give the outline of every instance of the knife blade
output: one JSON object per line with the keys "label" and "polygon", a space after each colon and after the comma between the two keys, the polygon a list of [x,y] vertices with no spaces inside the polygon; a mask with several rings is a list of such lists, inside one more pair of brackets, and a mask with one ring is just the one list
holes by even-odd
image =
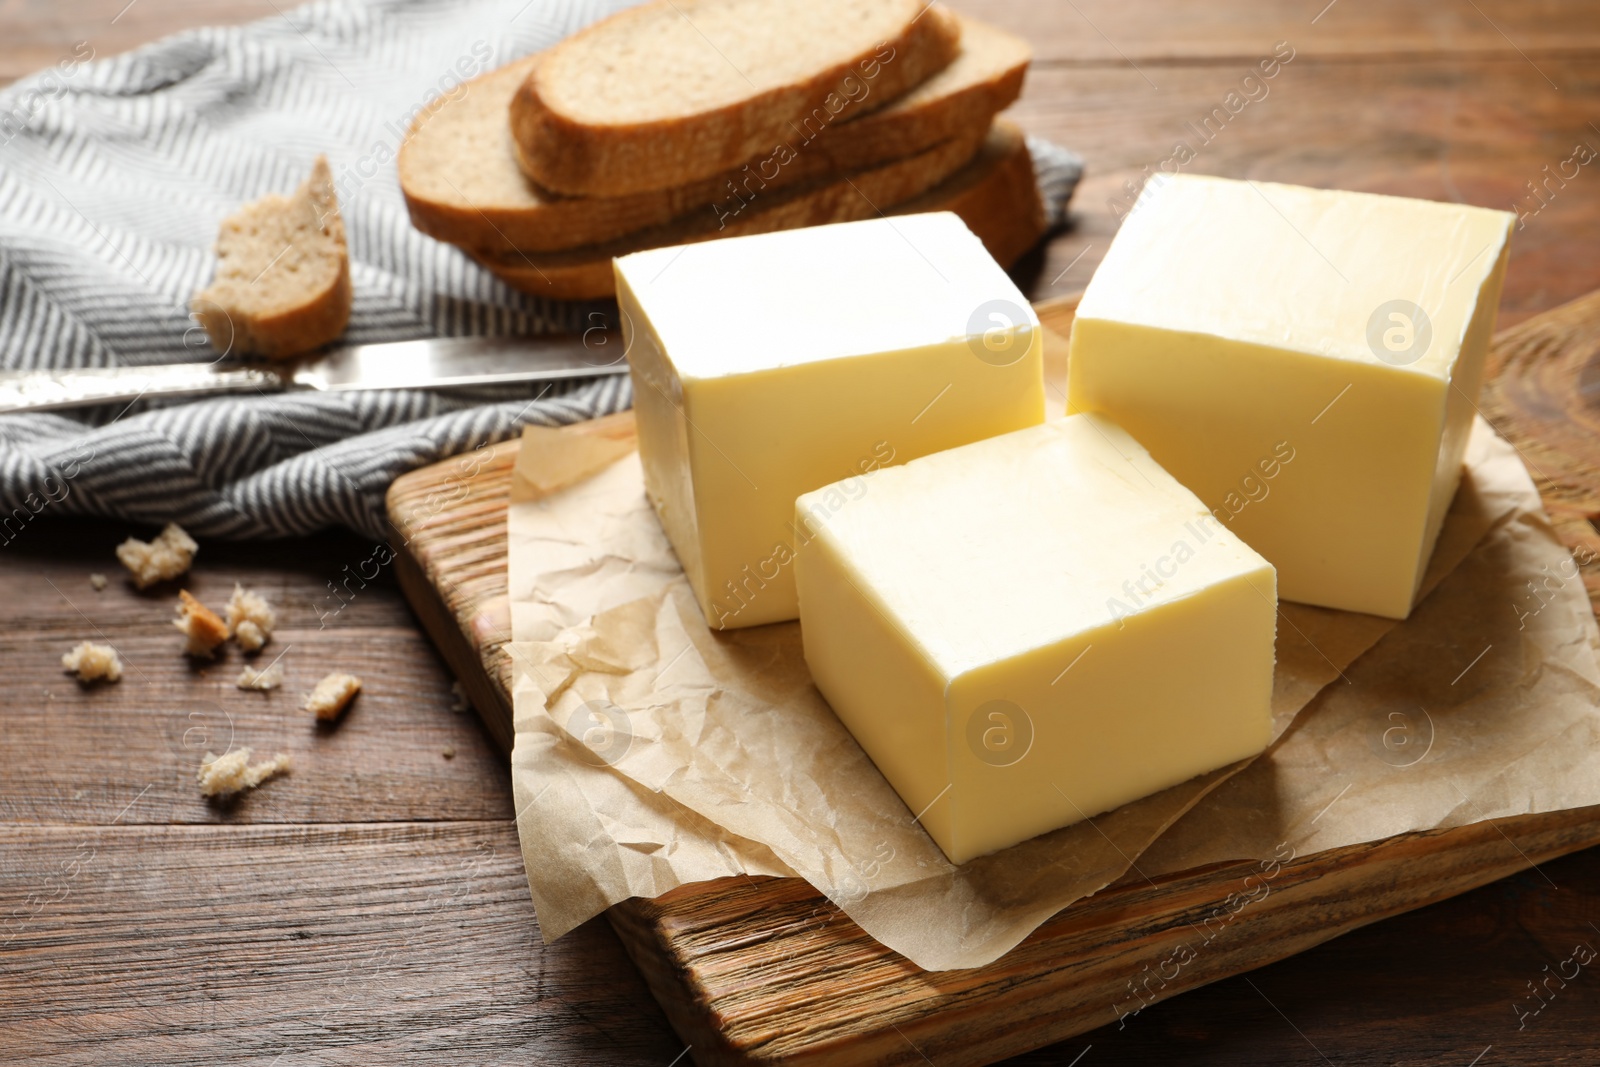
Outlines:
{"label": "knife blade", "polygon": [[444,338],[338,347],[301,361],[269,363],[233,360],[143,366],[0,372],[0,413],[61,409],[143,399],[294,390],[344,391],[440,388],[577,378],[624,373],[627,369],[620,332],[592,329],[580,335]]}

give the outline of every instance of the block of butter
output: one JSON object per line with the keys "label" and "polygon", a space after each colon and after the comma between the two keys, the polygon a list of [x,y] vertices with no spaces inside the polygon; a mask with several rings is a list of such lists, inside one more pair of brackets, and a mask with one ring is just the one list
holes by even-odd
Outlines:
{"label": "block of butter", "polygon": [[1512,215],[1501,211],[1375,195],[1180,175],[1148,191],[1127,218],[1080,303],[1070,346],[1068,412],[1103,411],[1121,424],[1230,528],[1275,565],[1283,599],[1398,618],[1408,615],[1459,478],[1505,271]]}
{"label": "block of butter", "polygon": [[1108,418],[1079,414],[843,481],[798,498],[797,522],[804,532],[796,566],[805,659],[822,694],[947,856],[958,863],[1072,823],[1260,752],[1268,742],[1277,604],[1273,570]]}
{"label": "block of butter", "polygon": [[932,213],[741,237],[637,253],[615,260],[616,285],[630,367],[646,488],[709,623],[719,630],[793,619],[797,614],[793,576],[794,501],[801,493],[877,468],[1043,421],[1042,332],[1027,300],[957,215]]}

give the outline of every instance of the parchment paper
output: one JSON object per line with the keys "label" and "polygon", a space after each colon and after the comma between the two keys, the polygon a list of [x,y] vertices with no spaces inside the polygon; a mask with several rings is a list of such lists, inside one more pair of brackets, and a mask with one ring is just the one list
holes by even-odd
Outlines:
{"label": "parchment paper", "polygon": [[[1314,700],[1269,752],[1205,799],[1139,858],[1139,869],[1148,875],[1186,869],[1220,860],[1278,858],[1391,836],[1404,831],[1456,826],[1489,819],[1600,804],[1600,669],[1595,658],[1600,636],[1578,569],[1539,507],[1528,506],[1497,527],[1411,616],[1347,671],[1350,684],[1332,684]],[[1534,487],[1519,466],[1520,497],[1536,504]]]}
{"label": "parchment paper", "polygon": [[[1597,723],[1592,617],[1577,579],[1544,594],[1545,606],[1511,639],[1513,592],[1529,579],[1573,565],[1539,512],[1538,498],[1513,451],[1480,422],[1471,440],[1467,471],[1424,585],[1430,589],[1470,556],[1438,608],[1432,599],[1405,624],[1286,603],[1280,621],[1274,705],[1276,743],[1268,756],[1213,800],[1207,796],[1247,766],[1237,765],[961,867],[950,865],[809,684],[795,623],[715,634],[706,627],[642,490],[637,456],[561,431],[530,428],[520,462],[530,471],[521,490],[539,498],[513,505],[509,522],[517,736],[512,765],[520,834],[542,932],[553,939],[622,898],[657,895],[684,883],[742,874],[803,876],[877,939],[929,970],[969,967],[992,961],[1065,905],[1119,878],[1179,817],[1182,836],[1139,869],[1176,869],[1207,859],[1270,855],[1291,828],[1294,847],[1316,848],[1511,810],[1540,810],[1593,802],[1594,775],[1569,740]],[[1469,690],[1471,712],[1433,720],[1438,743],[1409,773],[1449,757],[1461,795],[1414,794],[1399,777],[1383,790],[1354,785],[1325,813],[1321,808],[1355,772],[1344,767],[1352,759],[1392,776],[1414,753],[1388,714],[1402,694],[1436,716]],[[1501,732],[1481,732],[1487,722],[1524,723],[1509,763]],[[1350,666],[1387,634],[1382,671]],[[1493,644],[1517,652],[1500,661],[1492,650],[1451,686],[1475,650]]]}

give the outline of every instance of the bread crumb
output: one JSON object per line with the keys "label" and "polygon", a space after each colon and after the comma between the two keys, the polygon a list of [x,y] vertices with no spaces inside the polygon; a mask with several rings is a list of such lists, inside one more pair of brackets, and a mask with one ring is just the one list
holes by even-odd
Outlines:
{"label": "bread crumb", "polygon": [[142,589],[161,581],[173,579],[187,573],[198,550],[198,544],[176,523],[167,525],[152,542],[143,542],[130,537],[115,549],[118,559],[131,573],[137,588]]}
{"label": "bread crumb", "polygon": [[454,699],[450,711],[460,714],[466,711],[470,706],[469,699],[461,682],[457,680],[452,683],[451,691]]}
{"label": "bread crumb", "polygon": [[452,760],[456,754],[456,749],[452,746],[447,746],[442,750],[441,754],[445,760]]}
{"label": "bread crumb", "polygon": [[237,688],[260,691],[268,691],[279,687],[283,680],[283,668],[275,662],[260,670],[245,665],[236,681]]}
{"label": "bread crumb", "polygon": [[278,752],[272,759],[254,764],[249,764],[250,748],[244,747],[218,757],[207,751],[196,775],[201,794],[206,797],[225,797],[256,787],[267,779],[291,769],[291,761],[288,755]]}
{"label": "bread crumb", "polygon": [[275,623],[275,612],[263,597],[252,591],[248,591],[236,583],[233,593],[225,608],[227,626],[230,633],[242,649],[249,651],[259,650],[270,639]]}
{"label": "bread crumb", "polygon": [[173,623],[187,638],[183,651],[188,655],[198,657],[210,657],[228,636],[227,626],[222,619],[203,605],[187,591],[179,592],[180,602],[177,609],[181,617]]}
{"label": "bread crumb", "polygon": [[88,580],[95,591],[102,591],[108,586],[108,580],[104,574],[98,573],[91,573]]}
{"label": "bread crumb", "polygon": [[102,680],[114,683],[120,679],[122,668],[119,655],[112,646],[84,641],[60,658],[64,670],[77,673],[79,681],[86,683]]}
{"label": "bread crumb", "polygon": [[328,721],[336,720],[361,689],[362,683],[358,677],[343,673],[333,673],[318,682],[307,698],[304,709],[314,713],[319,720]]}

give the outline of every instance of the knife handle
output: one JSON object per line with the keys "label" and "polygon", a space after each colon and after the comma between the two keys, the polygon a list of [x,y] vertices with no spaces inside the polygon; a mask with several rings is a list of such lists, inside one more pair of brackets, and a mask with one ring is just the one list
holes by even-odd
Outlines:
{"label": "knife handle", "polygon": [[0,413],[67,408],[142,399],[244,392],[267,392],[284,390],[290,383],[287,377],[271,369],[251,368],[218,369],[214,364],[195,363],[148,366],[0,372]]}

